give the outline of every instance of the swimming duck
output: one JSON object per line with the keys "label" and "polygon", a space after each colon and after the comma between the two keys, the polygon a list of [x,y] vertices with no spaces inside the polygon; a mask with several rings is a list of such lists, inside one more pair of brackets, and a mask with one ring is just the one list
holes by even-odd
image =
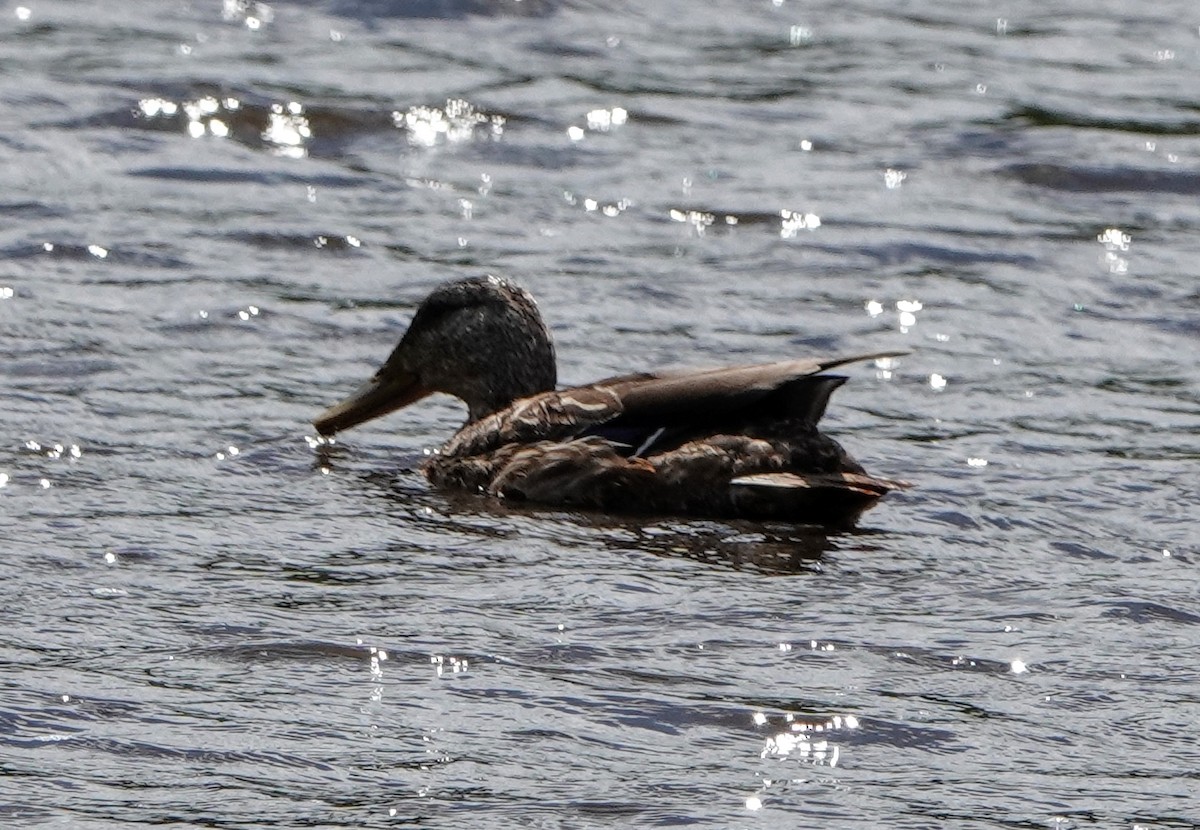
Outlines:
{"label": "swimming duck", "polygon": [[468,406],[468,422],[422,466],[434,487],[464,489],[506,499],[593,510],[779,520],[797,523],[848,526],[887,493],[906,484],[869,475],[836,441],[817,430],[830,396],[847,378],[823,372],[848,363],[905,354],[886,352],[828,359],[802,359],[704,370],[652,372],[624,375],[556,392],[556,358],[551,338],[531,294],[510,281],[490,276],[445,283],[422,302],[400,342],[376,374],[348,398],[319,414],[312,424],[325,437],[406,406],[436,391],[453,395]]}

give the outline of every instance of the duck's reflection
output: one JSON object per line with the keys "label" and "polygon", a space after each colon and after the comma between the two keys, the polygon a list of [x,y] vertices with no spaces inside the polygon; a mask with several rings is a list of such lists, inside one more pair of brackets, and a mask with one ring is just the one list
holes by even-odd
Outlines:
{"label": "duck's reflection", "polygon": [[402,459],[397,471],[345,471],[347,460],[336,445],[318,447],[315,467],[359,478],[361,494],[386,502],[398,524],[498,539],[537,537],[570,546],[598,546],[618,552],[644,552],[664,557],[686,559],[712,566],[780,575],[820,570],[822,554],[834,547],[837,539],[845,535],[819,527],[773,523],[702,520],[665,516],[618,515],[552,509],[471,494],[431,489],[418,470],[419,457]]}
{"label": "duck's reflection", "polygon": [[[498,520],[518,534],[536,528],[538,533],[555,535],[560,540],[574,544],[600,545],[616,552],[635,550],[665,557],[686,559],[718,567],[750,570],[770,574],[790,574],[819,570],[821,557],[832,546],[829,532],[819,527],[691,520],[677,517],[622,515],[556,510],[476,496],[430,492],[427,503],[439,502],[440,521],[457,524],[468,522],[477,529],[480,518]],[[412,491],[404,487],[406,499],[411,499]]]}

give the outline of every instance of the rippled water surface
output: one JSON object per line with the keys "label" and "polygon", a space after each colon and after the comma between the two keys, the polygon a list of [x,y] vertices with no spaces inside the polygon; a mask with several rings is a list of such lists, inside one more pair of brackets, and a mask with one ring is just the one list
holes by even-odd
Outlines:
{"label": "rippled water surface", "polygon": [[[7,827],[875,827],[1180,828],[1200,825],[1200,616],[1196,572],[1200,490],[1200,109],[1200,16],[1194,3],[761,2],[613,4],[505,0],[132,3],[33,2],[0,6],[0,661],[0,823]],[[895,367],[856,366],[828,412],[827,425],[872,472],[913,481],[849,533],[662,518],[634,520],[513,507],[431,492],[414,468],[463,418],[453,402],[432,400],[317,448],[307,421],[373,371],[432,285],[489,271],[517,278],[536,294],[557,338],[563,383],[668,364],[696,365],[911,347]]]}

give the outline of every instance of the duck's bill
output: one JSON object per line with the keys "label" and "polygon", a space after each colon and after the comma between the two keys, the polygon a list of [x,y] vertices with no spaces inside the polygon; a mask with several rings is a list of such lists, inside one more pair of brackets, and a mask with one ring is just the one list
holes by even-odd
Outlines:
{"label": "duck's bill", "polygon": [[327,436],[384,415],[408,405],[428,395],[432,391],[421,385],[417,377],[408,373],[399,373],[390,377],[374,377],[344,400],[321,413],[312,422],[319,434]]}

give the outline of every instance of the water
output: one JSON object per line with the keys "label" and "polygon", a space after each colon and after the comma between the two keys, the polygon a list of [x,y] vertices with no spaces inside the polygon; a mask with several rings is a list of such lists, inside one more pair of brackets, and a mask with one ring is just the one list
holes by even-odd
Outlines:
{"label": "water", "polygon": [[[1199,124],[1194,96],[1200,37],[1193,4],[1026,3],[958,8],[930,2],[657,4],[331,2],[275,5],[205,2],[8,5],[0,23],[1,550],[0,817],[10,827],[557,827],[700,826],[1174,828],[1200,825],[1196,561],[1200,458]],[[414,465],[462,420],[455,404],[434,400],[314,449],[308,419],[352,388],[386,355],[420,298],[439,281],[491,271],[518,278],[537,295],[557,339],[564,383],[666,364],[706,364],[903,347],[916,349],[890,371],[860,366],[835,397],[827,425],[870,470],[916,483],[877,507],[854,533],[670,519],[633,520],[514,508],[430,492]]]}

